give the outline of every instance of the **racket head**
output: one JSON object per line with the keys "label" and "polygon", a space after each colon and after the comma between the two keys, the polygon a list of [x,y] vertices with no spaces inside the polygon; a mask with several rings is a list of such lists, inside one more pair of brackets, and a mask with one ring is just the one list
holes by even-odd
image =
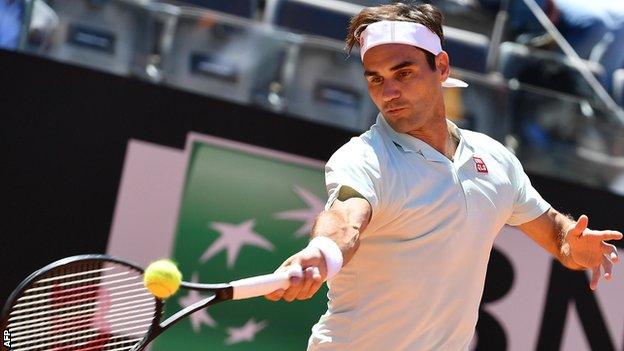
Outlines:
{"label": "racket head", "polygon": [[[34,351],[43,350],[63,351],[79,349],[87,351],[112,350],[118,351],[139,350],[149,342],[151,335],[159,333],[159,322],[163,309],[163,301],[153,296],[143,285],[143,269],[137,265],[106,255],[81,255],[66,258],[47,265],[29,276],[13,291],[3,308],[0,318],[0,332],[8,331],[11,342],[11,349],[17,351],[21,348]],[[0,350],[8,350],[4,345],[0,343]]]}

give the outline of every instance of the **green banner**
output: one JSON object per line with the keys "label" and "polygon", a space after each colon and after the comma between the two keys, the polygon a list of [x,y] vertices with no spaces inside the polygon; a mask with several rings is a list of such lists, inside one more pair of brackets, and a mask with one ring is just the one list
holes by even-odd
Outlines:
{"label": "green banner", "polygon": [[[274,271],[282,261],[306,245],[313,220],[323,208],[326,199],[322,168],[309,162],[297,162],[296,158],[255,151],[248,147],[239,148],[198,141],[190,143],[188,164],[172,257],[179,265],[185,280],[212,283],[224,282]],[[234,350],[305,350],[311,327],[325,310],[326,292],[325,286],[312,300],[291,302],[271,302],[263,298],[221,303],[193,314],[156,339],[152,347],[153,351]],[[202,293],[181,291],[167,301],[166,316],[201,299]]]}

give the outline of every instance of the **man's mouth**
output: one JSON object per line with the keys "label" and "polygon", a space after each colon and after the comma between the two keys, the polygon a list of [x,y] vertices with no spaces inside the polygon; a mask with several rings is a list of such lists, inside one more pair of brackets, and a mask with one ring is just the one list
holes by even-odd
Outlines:
{"label": "man's mouth", "polygon": [[392,108],[385,110],[389,113],[395,113],[400,111],[406,109],[406,107],[396,107]]}

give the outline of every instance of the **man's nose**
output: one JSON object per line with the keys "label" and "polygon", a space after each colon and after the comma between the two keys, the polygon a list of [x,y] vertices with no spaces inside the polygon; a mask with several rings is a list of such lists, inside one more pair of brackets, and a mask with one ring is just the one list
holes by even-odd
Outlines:
{"label": "man's nose", "polygon": [[387,102],[391,101],[400,97],[400,91],[395,81],[393,80],[386,80],[383,84],[382,96],[383,102]]}

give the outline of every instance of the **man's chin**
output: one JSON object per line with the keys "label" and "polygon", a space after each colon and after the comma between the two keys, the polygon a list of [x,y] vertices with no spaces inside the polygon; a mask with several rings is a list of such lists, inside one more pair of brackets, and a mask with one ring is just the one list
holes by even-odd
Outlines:
{"label": "man's chin", "polygon": [[414,126],[413,125],[410,120],[402,116],[391,116],[389,117],[384,114],[384,116],[387,122],[392,128],[394,130],[399,133],[406,133],[412,130]]}

